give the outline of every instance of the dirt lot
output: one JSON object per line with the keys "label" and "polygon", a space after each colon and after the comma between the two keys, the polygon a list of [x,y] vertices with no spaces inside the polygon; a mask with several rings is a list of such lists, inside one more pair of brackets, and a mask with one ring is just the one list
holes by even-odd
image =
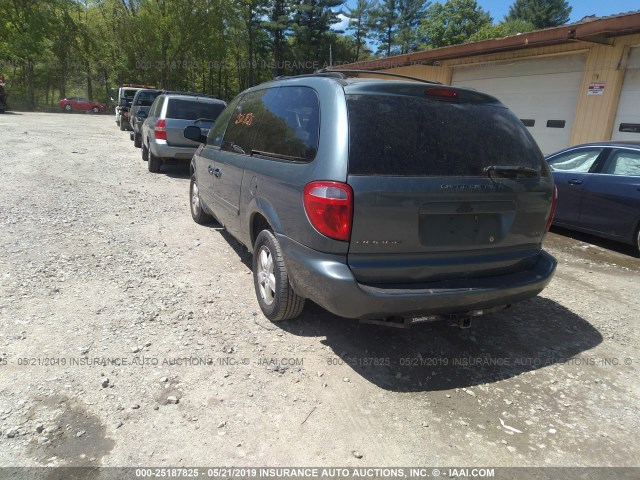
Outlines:
{"label": "dirt lot", "polygon": [[640,259],[633,258],[631,249],[589,238],[573,239],[565,232],[548,234],[545,247],[560,260],[556,277],[541,296],[476,322],[464,331],[445,323],[422,324],[406,331],[369,325],[338,318],[311,304],[298,320],[272,325],[259,311],[253,288],[249,254],[217,226],[201,227],[190,219],[188,202],[188,169],[174,166],[157,175],[150,174],[127,134],[118,130],[112,116],[48,114],[0,115],[0,466],[222,466],[419,466],[639,466],[637,446],[640,442],[640,358],[638,354],[640,299]]}

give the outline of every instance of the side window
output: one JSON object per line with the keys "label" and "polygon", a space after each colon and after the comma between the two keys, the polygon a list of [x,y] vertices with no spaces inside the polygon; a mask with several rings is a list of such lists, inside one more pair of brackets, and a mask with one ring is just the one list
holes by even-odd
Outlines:
{"label": "side window", "polygon": [[263,105],[264,113],[258,118],[260,126],[253,149],[264,155],[270,155],[281,158],[296,160],[310,161],[315,158],[318,146],[319,124],[319,103],[317,94],[313,89],[306,87],[281,87],[268,90],[263,99]]}
{"label": "side window", "polygon": [[234,109],[224,135],[221,146],[221,150],[250,155],[252,151],[255,134],[258,127],[258,120],[263,112],[264,108],[262,98],[265,94],[265,90],[247,93],[241,100],[236,108]]}
{"label": "side window", "polygon": [[234,114],[242,96],[237,96],[220,114],[210,130],[207,139],[207,145],[220,147],[222,144],[227,125],[233,114]]}
{"label": "side window", "polygon": [[610,156],[602,172],[606,174],[625,176],[640,176],[640,153],[636,152],[620,150]]}
{"label": "side window", "polygon": [[580,172],[587,173],[602,151],[602,147],[597,149],[590,149],[586,150],[572,151],[556,157],[548,161],[549,166],[552,171]]}
{"label": "side window", "polygon": [[157,97],[152,106],[150,110],[149,117],[155,117],[159,116],[159,114],[162,108],[162,104],[164,100],[165,97]]}

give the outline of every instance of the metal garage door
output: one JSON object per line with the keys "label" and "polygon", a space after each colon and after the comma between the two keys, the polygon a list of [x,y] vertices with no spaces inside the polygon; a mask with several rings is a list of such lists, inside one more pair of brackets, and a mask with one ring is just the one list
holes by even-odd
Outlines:
{"label": "metal garage door", "polygon": [[573,54],[543,58],[482,65],[456,66],[453,72],[452,85],[469,87],[495,96],[510,108],[528,127],[545,155],[569,146],[571,133],[578,101],[578,97],[585,67],[586,55],[577,55]]}
{"label": "metal garage door", "polygon": [[612,139],[617,140],[631,140],[640,141],[640,48],[633,48],[630,52],[624,79],[616,117],[613,128]]}

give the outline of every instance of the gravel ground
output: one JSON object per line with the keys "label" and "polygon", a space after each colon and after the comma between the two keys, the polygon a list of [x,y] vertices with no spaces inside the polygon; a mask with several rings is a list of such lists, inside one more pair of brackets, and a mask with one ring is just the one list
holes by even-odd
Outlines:
{"label": "gravel ground", "polygon": [[188,203],[188,167],[174,166],[151,175],[125,132],[119,132],[111,116],[24,113],[0,117],[0,466],[218,466],[222,465],[255,466],[637,466],[640,440],[638,326],[640,307],[640,262],[628,248],[592,239],[572,238],[561,232],[548,234],[545,247],[560,260],[557,275],[541,296],[477,321],[465,331],[444,322],[418,325],[409,330],[390,329],[338,318],[311,304],[298,320],[273,325],[262,316],[255,298],[250,267],[251,255],[219,228],[198,226],[190,219]]}

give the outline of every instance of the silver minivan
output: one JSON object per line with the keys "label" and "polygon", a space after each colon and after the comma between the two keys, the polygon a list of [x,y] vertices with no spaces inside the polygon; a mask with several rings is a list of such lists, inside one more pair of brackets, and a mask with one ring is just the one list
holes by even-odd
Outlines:
{"label": "silver minivan", "polygon": [[182,161],[189,162],[199,144],[184,137],[183,132],[186,126],[197,126],[201,129],[202,135],[206,135],[218,116],[226,106],[226,102],[205,95],[168,93],[156,97],[142,126],[142,159],[148,162],[148,171],[155,173],[159,172],[163,163],[174,163]]}

